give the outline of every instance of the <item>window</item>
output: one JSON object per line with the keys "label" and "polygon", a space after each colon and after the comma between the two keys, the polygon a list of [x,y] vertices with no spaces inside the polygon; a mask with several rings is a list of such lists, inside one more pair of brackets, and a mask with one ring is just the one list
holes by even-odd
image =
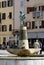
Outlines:
{"label": "window", "polygon": [[31,22],[27,21],[27,29],[31,29]]}
{"label": "window", "polygon": [[2,19],[6,19],[6,14],[4,13],[2,13]]}
{"label": "window", "polygon": [[27,7],[27,14],[29,14],[29,7]]}
{"label": "window", "polygon": [[35,27],[35,21],[32,21],[32,29],[36,28]]}
{"label": "window", "polygon": [[9,31],[12,31],[12,25],[10,23],[9,27]]}
{"label": "window", "polygon": [[42,6],[40,7],[42,7],[42,11],[44,11],[44,5]]}
{"label": "window", "polygon": [[2,31],[7,31],[7,26],[6,25],[2,25]]}
{"label": "window", "polygon": [[24,25],[27,26],[27,22],[25,22]]}
{"label": "window", "polygon": [[0,24],[1,22],[1,12],[0,14]]}
{"label": "window", "polygon": [[30,0],[26,0],[28,1]]}
{"label": "window", "polygon": [[27,28],[27,29],[31,29],[31,22],[28,21],[23,24],[28,27]]}
{"label": "window", "polygon": [[3,1],[2,4],[2,8],[6,7],[6,1]]}
{"label": "window", "polygon": [[39,6],[39,11],[42,11],[42,6]]}
{"label": "window", "polygon": [[13,18],[12,17],[12,12],[10,12],[9,15],[9,19]]}
{"label": "window", "polygon": [[31,22],[29,22],[29,29],[31,29]]}
{"label": "window", "polygon": [[44,19],[41,23],[42,27],[43,29],[44,27]]}
{"label": "window", "polygon": [[13,0],[8,0],[8,6],[12,6],[13,4]]}
{"label": "window", "polygon": [[0,9],[1,7],[1,1],[0,3]]}
{"label": "window", "polygon": [[20,4],[21,7],[25,6],[24,5],[24,1],[21,1]]}
{"label": "window", "polygon": [[36,8],[34,7],[27,7],[27,14],[29,14],[29,12],[36,11]]}

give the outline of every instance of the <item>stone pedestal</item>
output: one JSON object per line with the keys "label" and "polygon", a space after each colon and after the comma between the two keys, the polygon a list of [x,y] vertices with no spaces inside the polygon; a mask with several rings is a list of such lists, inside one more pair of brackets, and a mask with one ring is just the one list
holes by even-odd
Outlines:
{"label": "stone pedestal", "polygon": [[29,49],[28,41],[27,36],[27,27],[25,26],[21,26],[20,29],[19,39],[19,43],[18,47],[21,49]]}

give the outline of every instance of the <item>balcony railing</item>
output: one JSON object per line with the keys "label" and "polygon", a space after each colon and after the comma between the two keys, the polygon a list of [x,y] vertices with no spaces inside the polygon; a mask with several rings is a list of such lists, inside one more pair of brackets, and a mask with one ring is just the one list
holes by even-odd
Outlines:
{"label": "balcony railing", "polygon": [[44,28],[40,28],[38,29],[28,29],[28,32],[44,32]]}
{"label": "balcony railing", "polygon": [[32,11],[33,18],[42,18],[43,16],[43,12],[41,11],[34,11],[33,13]]}

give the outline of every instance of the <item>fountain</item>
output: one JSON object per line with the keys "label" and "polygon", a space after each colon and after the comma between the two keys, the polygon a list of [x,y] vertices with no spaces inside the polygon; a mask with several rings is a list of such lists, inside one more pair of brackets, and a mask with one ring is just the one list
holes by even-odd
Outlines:
{"label": "fountain", "polygon": [[24,49],[29,49],[28,41],[27,36],[27,27],[25,26],[24,25],[25,14],[20,11],[20,27],[19,40],[19,48]]}
{"label": "fountain", "polygon": [[[35,56],[35,53],[41,50],[39,49],[41,48],[36,47],[38,48],[31,48],[31,50],[28,46],[27,32],[27,30],[26,26],[22,26],[21,24],[20,28],[20,32],[19,35],[20,33],[19,38],[19,42],[18,47],[20,48],[16,49],[10,49],[4,50],[0,50],[0,65],[44,65],[44,55],[39,55]],[[19,22],[22,23],[23,25],[23,22]],[[21,56],[23,57],[18,57]],[[24,20],[24,19],[23,18],[23,20]],[[22,21],[22,20],[21,19],[21,21]],[[8,51],[8,52],[7,53],[7,51]],[[11,53],[8,53],[9,52]],[[28,56],[30,57],[27,57]]]}
{"label": "fountain", "polygon": [[41,50],[40,48],[29,48],[27,35],[27,27],[25,26],[24,25],[25,14],[21,11],[20,12],[20,17],[19,15],[20,21],[20,29],[19,38],[18,49],[7,49],[8,52],[15,54],[19,56],[28,56],[33,55],[37,52]]}

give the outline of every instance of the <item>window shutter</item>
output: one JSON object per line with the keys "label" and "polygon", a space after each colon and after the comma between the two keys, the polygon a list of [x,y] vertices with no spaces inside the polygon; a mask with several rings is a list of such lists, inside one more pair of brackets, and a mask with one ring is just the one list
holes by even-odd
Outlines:
{"label": "window shutter", "polygon": [[35,26],[35,22],[33,20],[32,24],[32,28],[33,30]]}

